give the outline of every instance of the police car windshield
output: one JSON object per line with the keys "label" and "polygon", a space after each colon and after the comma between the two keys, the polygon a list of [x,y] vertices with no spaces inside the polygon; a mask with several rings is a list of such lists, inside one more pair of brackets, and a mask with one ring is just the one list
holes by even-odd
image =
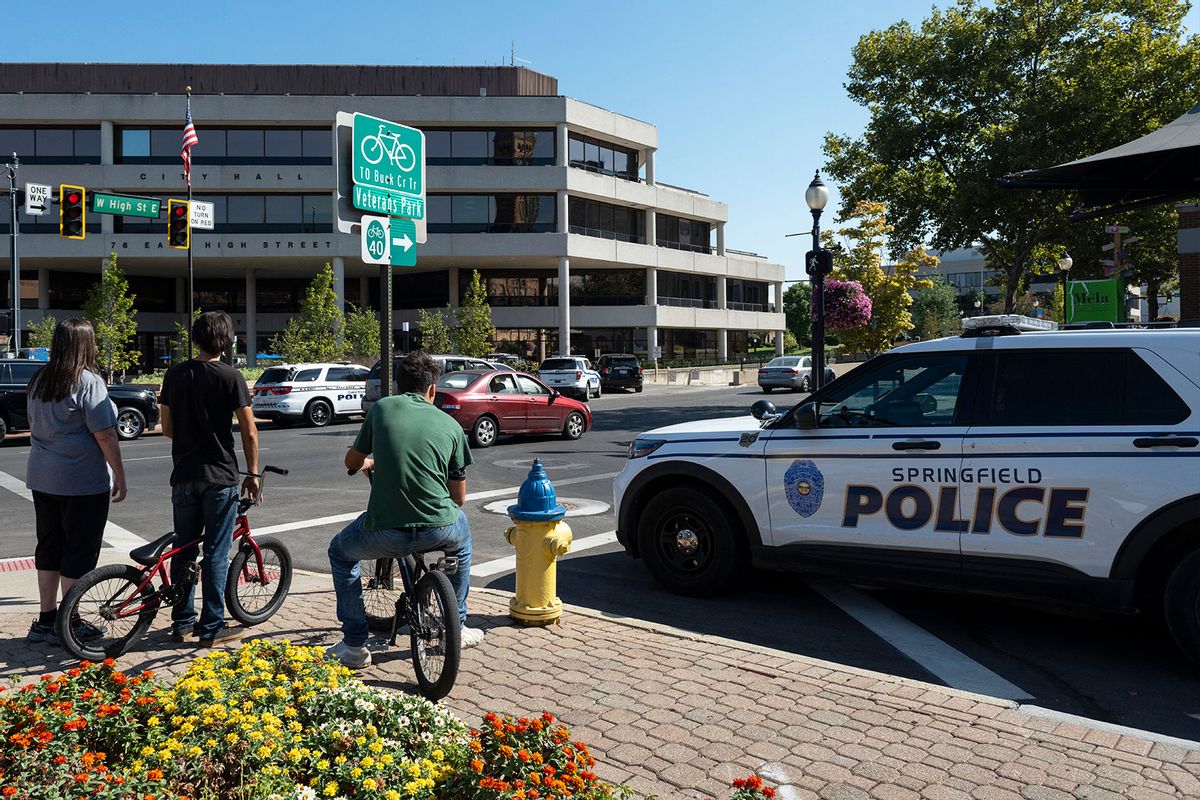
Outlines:
{"label": "police car windshield", "polygon": [[289,367],[272,367],[265,370],[256,382],[256,385],[271,384],[287,382],[295,371]]}

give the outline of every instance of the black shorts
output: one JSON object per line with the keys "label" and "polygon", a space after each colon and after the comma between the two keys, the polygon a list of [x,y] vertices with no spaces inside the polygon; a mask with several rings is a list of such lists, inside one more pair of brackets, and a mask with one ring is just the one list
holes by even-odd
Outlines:
{"label": "black shorts", "polygon": [[36,520],[37,544],[35,555],[35,565],[37,570],[58,571],[63,578],[78,579],[96,566],[103,539],[103,535],[108,516],[110,497],[109,492],[78,496],[56,495],[33,491]]}

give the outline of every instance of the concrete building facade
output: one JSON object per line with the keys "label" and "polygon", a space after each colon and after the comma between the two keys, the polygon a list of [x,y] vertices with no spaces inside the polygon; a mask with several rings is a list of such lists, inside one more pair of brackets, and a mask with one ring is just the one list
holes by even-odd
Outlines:
{"label": "concrete building facade", "polygon": [[[416,322],[419,308],[454,308],[473,270],[480,271],[493,309],[497,349],[528,357],[567,351],[589,356],[615,351],[652,356],[657,344],[664,359],[731,359],[745,353],[751,339],[766,331],[782,349],[784,267],[724,245],[728,207],[700,192],[662,183],[656,175],[657,130],[653,125],[558,94],[556,79],[522,68],[103,65],[27,64],[0,68],[0,151],[21,156],[20,182],[69,185],[161,198],[186,196],[179,154],[186,84],[193,85],[192,111],[201,144],[192,151],[194,197],[216,203],[216,230],[193,232],[196,306],[229,310],[252,359],[298,310],[305,286],[325,262],[332,264],[337,295],[346,303],[379,309],[379,270],[360,261],[358,237],[335,232],[332,122],[337,111],[358,111],[420,127],[427,136],[428,237],[415,268],[398,268],[393,276],[396,327]],[[20,216],[21,292],[25,318],[77,315],[108,254],[115,251],[137,297],[139,342],[146,368],[163,360],[185,308],[185,252],[166,247],[165,207],[159,221],[88,213],[86,241],[58,237],[56,209],[43,218]]]}

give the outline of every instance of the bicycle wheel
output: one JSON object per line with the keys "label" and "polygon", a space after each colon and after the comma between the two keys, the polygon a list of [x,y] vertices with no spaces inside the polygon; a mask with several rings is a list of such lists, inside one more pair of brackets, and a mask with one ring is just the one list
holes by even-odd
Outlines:
{"label": "bicycle wheel", "polygon": [[226,605],[232,617],[248,627],[264,622],[279,610],[287,596],[292,578],[292,562],[290,553],[282,542],[272,536],[256,540],[262,559],[261,572],[253,548],[247,543],[243,543],[229,568],[225,592]]}
{"label": "bicycle wheel", "polygon": [[403,592],[403,584],[397,559],[389,557],[360,561],[361,580],[366,617],[369,629],[378,632],[390,632],[396,611],[396,603]]}
{"label": "bicycle wheel", "polygon": [[[365,160],[370,164],[378,164],[382,159],[386,152],[381,141],[378,136],[371,136],[363,139],[360,148],[362,154]],[[373,156],[367,152],[369,151],[375,155]]]}
{"label": "bicycle wheel", "polygon": [[410,635],[412,656],[420,693],[429,700],[435,701],[444,697],[450,692],[457,675],[461,653],[461,630],[457,599],[447,576],[439,570],[430,570],[417,582],[415,590],[415,625]]}
{"label": "bicycle wheel", "polygon": [[160,599],[144,571],[129,565],[114,564],[100,567],[88,573],[74,583],[63,599],[56,621],[56,632],[60,643],[75,659],[96,661],[123,655],[133,643],[143,637],[157,614]]}

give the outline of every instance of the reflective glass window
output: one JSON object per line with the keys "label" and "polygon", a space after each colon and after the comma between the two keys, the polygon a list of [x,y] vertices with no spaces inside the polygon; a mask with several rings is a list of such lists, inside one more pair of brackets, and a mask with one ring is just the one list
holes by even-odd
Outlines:
{"label": "reflective glass window", "polygon": [[182,139],[182,129],[156,130],[150,130],[150,154],[155,157],[174,155],[177,159],[181,151]]}
{"label": "reflective glass window", "polygon": [[121,155],[126,158],[143,158],[150,156],[150,131],[142,129],[121,130]]}
{"label": "reflective glass window", "polygon": [[264,144],[263,131],[259,129],[228,129],[227,134],[227,155],[231,158],[255,158],[264,156]]}
{"label": "reflective glass window", "polygon": [[226,132],[222,129],[206,129],[197,132],[198,143],[193,146],[192,153],[193,162],[197,163],[201,159],[223,159],[226,154]]}
{"label": "reflective glass window", "polygon": [[265,222],[269,224],[294,224],[301,221],[302,209],[302,198],[297,195],[266,195],[265,200]]}
{"label": "reflective glass window", "polygon": [[37,129],[36,134],[36,155],[40,157],[68,157],[73,155],[73,134],[71,130],[55,129]]}
{"label": "reflective glass window", "polygon": [[451,154],[456,159],[466,158],[471,159],[484,159],[488,157],[488,133],[484,131],[452,131]]}
{"label": "reflective glass window", "polygon": [[598,167],[600,163],[600,147],[596,142],[587,141],[584,148],[585,154],[584,162],[589,166]]}
{"label": "reflective glass window", "polygon": [[33,129],[0,129],[0,153],[6,157],[15,152],[20,157],[32,157],[35,153],[35,137]]}
{"label": "reflective glass window", "polygon": [[584,143],[582,139],[571,137],[569,140],[569,160],[573,162],[580,162],[584,161],[585,151]]}
{"label": "reflective glass window", "polygon": [[332,154],[332,133],[328,130],[318,129],[316,130],[303,130],[302,135],[302,150],[304,158],[330,158]]}
{"label": "reflective glass window", "polygon": [[426,142],[426,152],[427,158],[451,158],[451,132],[442,130],[432,130],[425,132]]}
{"label": "reflective glass window", "polygon": [[229,224],[262,224],[264,220],[264,197],[260,195],[242,195],[230,194],[227,200]]}
{"label": "reflective glass window", "polygon": [[556,150],[556,135],[555,131],[536,131],[532,133],[535,137],[533,152],[533,157],[543,159],[548,159],[552,160],[555,156]]}
{"label": "reflective glass window", "polygon": [[489,221],[489,198],[485,195],[455,195],[452,199],[452,220],[455,224],[468,223],[485,223]]}
{"label": "reflective glass window", "polygon": [[303,205],[302,211],[304,230],[308,232],[322,231],[330,229],[333,220],[332,209],[332,198],[328,195],[306,195],[301,198]]}
{"label": "reflective glass window", "polygon": [[613,151],[613,171],[619,174],[626,174],[630,172],[629,168],[630,154],[623,150],[617,149]]}
{"label": "reflective glass window", "polygon": [[451,195],[428,195],[426,211],[427,217],[427,222],[433,224],[448,224],[452,222],[451,211]]}
{"label": "reflective glass window", "polygon": [[264,138],[265,156],[269,158],[300,158],[302,154],[302,135],[300,130],[273,130],[267,129]]}

